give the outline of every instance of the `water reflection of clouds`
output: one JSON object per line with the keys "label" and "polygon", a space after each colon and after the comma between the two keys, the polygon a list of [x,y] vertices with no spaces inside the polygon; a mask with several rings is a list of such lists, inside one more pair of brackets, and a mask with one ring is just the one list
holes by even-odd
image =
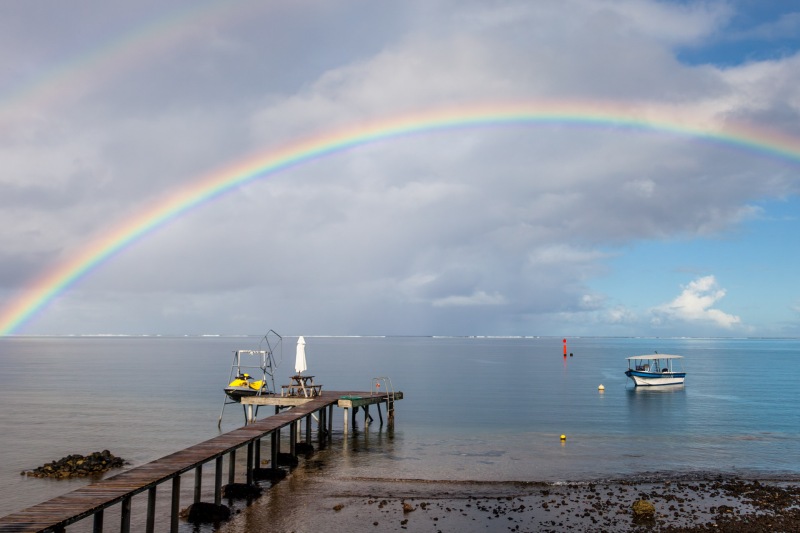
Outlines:
{"label": "water reflection of clouds", "polygon": [[693,393],[692,396],[696,398],[702,398],[709,399],[720,400],[737,403],[755,403],[751,400],[749,400],[739,396],[729,395],[708,394],[698,393]]}
{"label": "water reflection of clouds", "polygon": [[498,360],[476,359],[471,359],[470,362],[475,363],[489,365],[508,365],[510,361]]}
{"label": "water reflection of clouds", "polygon": [[669,433],[685,426],[687,422],[688,407],[684,385],[672,385],[670,386],[648,387],[637,387],[627,389],[627,404],[629,412],[628,423],[636,427],[637,431],[665,433]]}
{"label": "water reflection of clouds", "polygon": [[625,374],[617,369],[604,369],[600,372],[603,379],[610,382],[615,381],[622,381],[628,379]]}
{"label": "water reflection of clouds", "polygon": [[495,458],[504,456],[507,452],[504,450],[487,450],[489,451],[471,452],[460,452],[456,451],[450,452],[450,455],[455,455],[467,457],[493,457]]}

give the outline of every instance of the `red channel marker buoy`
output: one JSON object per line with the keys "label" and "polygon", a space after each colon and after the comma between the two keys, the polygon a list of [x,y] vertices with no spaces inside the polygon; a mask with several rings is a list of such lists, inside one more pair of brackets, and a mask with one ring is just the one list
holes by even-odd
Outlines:
{"label": "red channel marker buoy", "polygon": [[567,355],[567,340],[565,339],[563,339],[563,354],[565,358]]}

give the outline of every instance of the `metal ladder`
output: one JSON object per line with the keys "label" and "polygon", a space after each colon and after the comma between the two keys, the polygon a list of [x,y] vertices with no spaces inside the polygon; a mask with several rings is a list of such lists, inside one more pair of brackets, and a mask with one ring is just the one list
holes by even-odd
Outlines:
{"label": "metal ladder", "polygon": [[[373,396],[377,396],[386,395],[387,415],[389,422],[392,422],[394,418],[394,403],[396,398],[394,389],[391,380],[388,376],[383,376],[372,378],[370,393]],[[383,391],[381,391],[381,387],[383,387]]]}

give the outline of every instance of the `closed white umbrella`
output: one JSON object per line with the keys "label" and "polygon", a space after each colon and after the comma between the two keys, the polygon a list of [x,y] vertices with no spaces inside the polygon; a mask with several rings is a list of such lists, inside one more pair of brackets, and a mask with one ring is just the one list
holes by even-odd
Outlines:
{"label": "closed white umbrella", "polygon": [[305,349],[305,341],[303,336],[299,336],[297,343],[297,349],[296,354],[295,371],[300,374],[307,369]]}

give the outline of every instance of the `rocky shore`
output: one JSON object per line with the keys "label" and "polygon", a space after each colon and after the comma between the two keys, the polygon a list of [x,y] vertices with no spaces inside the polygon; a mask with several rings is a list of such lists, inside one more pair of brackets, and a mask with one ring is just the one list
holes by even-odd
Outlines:
{"label": "rocky shore", "polygon": [[122,467],[125,463],[124,459],[113,455],[107,449],[99,452],[93,452],[85,456],[77,454],[67,456],[36,468],[30,471],[24,471],[20,474],[32,477],[61,479],[97,475],[114,468]]}
{"label": "rocky shore", "polygon": [[[793,481],[763,481],[732,478],[716,478],[699,480],[629,481],[622,480],[592,483],[495,483],[436,482],[416,480],[332,480],[315,486],[313,504],[306,493],[303,508],[293,509],[289,499],[284,499],[280,483],[272,488],[274,502],[281,501],[281,513],[272,508],[270,524],[286,531],[305,531],[324,526],[338,530],[359,531],[401,531],[463,532],[478,531],[536,532],[586,531],[591,532],[739,532],[750,533],[773,532],[800,532],[800,485]],[[241,531],[237,519],[259,520],[260,508],[257,503],[233,520],[226,531]]]}
{"label": "rocky shore", "polygon": [[[755,480],[728,479],[690,482],[635,483],[621,482],[553,485],[506,495],[454,497],[446,494],[406,498],[368,498],[360,503],[362,508],[374,507],[372,525],[392,525],[402,530],[416,530],[427,521],[437,531],[491,530],[517,532],[603,531],[666,532],[800,532],[800,486],[784,483],[768,483]],[[340,502],[332,507],[334,513],[342,513],[348,504]]]}

